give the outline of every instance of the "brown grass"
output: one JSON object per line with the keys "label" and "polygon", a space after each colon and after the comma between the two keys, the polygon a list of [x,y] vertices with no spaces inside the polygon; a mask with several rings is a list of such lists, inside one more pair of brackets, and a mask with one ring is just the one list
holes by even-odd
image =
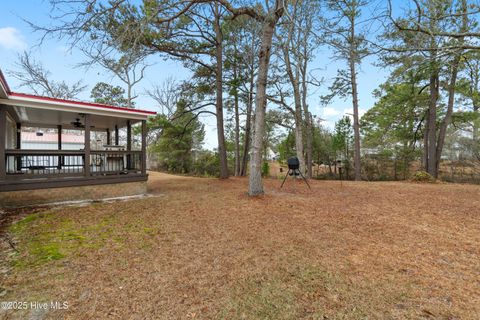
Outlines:
{"label": "brown grass", "polygon": [[[48,311],[45,318],[90,319],[359,319],[413,319],[424,318],[447,319],[479,319],[480,313],[480,187],[470,185],[312,181],[312,192],[299,182],[288,180],[284,188],[279,190],[280,180],[266,180],[266,196],[251,199],[245,194],[247,179],[235,178],[224,180],[180,177],[152,172],[148,188],[156,197],[124,202],[94,204],[85,207],[46,209],[10,227],[9,231],[15,236],[20,253],[8,258],[13,268],[5,277],[1,286],[8,290],[2,301],[68,301],[70,308],[65,311]],[[19,318],[31,316],[33,311],[0,311],[0,318]]]}

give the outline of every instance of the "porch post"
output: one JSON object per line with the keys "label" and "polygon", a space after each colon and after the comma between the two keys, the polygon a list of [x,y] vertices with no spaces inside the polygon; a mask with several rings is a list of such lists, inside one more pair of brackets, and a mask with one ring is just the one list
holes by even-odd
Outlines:
{"label": "porch post", "polygon": [[[57,137],[58,145],[58,150],[62,150],[62,125],[57,125],[57,131],[58,139]],[[57,167],[58,170],[61,170],[63,162],[62,160],[62,156],[58,156],[58,160]]]}
{"label": "porch post", "polygon": [[16,126],[17,129],[16,134],[16,149],[21,149],[21,123],[17,123]]}
{"label": "porch post", "polygon": [[6,156],[5,152],[6,146],[6,110],[2,107],[0,105],[0,180],[5,180],[6,178]]}
{"label": "porch post", "polygon": [[85,141],[84,146],[85,144],[84,153],[84,175],[88,177],[89,175],[90,177],[90,116],[87,114],[85,114],[85,128],[84,132],[85,138],[84,136]]}
{"label": "porch post", "polygon": [[119,132],[118,127],[119,126],[115,125],[115,145],[118,146],[119,144]]}
{"label": "porch post", "polygon": [[146,173],[146,143],[147,129],[146,120],[142,120],[142,174],[145,175]]}
{"label": "porch post", "polygon": [[[16,149],[19,150],[21,149],[21,123],[17,123],[16,126]],[[16,169],[17,171],[21,171],[22,163],[22,158],[21,156],[17,156],[16,161]]]}
{"label": "porch post", "polygon": [[107,139],[107,145],[111,145],[111,136],[110,129],[108,128],[106,129]]}
{"label": "porch post", "polygon": [[131,151],[131,145],[132,141],[131,132],[131,121],[129,120],[127,120],[127,151]]}
{"label": "porch post", "polygon": [[[131,130],[131,124],[130,120],[127,120],[127,151],[131,151]],[[127,170],[130,170],[131,168],[131,157],[130,153],[127,153]]]}

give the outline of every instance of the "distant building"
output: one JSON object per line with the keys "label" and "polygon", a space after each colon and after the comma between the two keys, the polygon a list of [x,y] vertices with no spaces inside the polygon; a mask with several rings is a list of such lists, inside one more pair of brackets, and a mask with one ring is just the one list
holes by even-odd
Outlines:
{"label": "distant building", "polygon": [[[25,132],[21,132],[21,142],[22,148],[27,149],[34,150],[53,150],[57,149],[58,145],[58,133],[53,133]],[[80,150],[84,149],[84,135],[62,133],[62,150]]]}

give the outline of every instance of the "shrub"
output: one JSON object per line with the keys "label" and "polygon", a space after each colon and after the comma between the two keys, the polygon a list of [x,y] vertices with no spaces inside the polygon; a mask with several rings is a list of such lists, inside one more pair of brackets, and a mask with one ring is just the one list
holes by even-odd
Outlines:
{"label": "shrub", "polygon": [[269,164],[268,162],[264,162],[262,166],[262,177],[265,177],[269,176]]}
{"label": "shrub", "polygon": [[419,182],[434,182],[435,180],[430,174],[424,171],[418,171],[414,173],[412,177],[412,181]]}
{"label": "shrub", "polygon": [[193,166],[193,170],[188,173],[195,175],[209,177],[215,176],[215,177],[219,176],[219,168],[220,164],[218,154],[207,150],[203,150],[198,152],[195,160]]}

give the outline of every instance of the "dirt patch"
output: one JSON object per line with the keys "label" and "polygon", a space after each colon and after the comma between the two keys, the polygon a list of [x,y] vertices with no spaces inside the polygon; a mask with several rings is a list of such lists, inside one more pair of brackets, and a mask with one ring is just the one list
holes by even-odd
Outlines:
{"label": "dirt patch", "polygon": [[[151,173],[148,192],[164,196],[114,203],[97,203],[78,208],[45,209],[9,227],[20,252],[7,257],[11,270],[0,285],[8,290],[1,301],[68,301],[69,310],[52,310],[41,316],[46,318],[183,319],[289,319],[440,318],[479,319],[480,312],[480,187],[469,185],[312,181],[310,190],[300,181],[288,180],[283,189],[279,189],[281,180],[266,180],[267,195],[253,199],[245,195],[247,180],[242,178],[223,180],[182,177]],[[26,318],[34,311],[0,311],[5,318]]]}

